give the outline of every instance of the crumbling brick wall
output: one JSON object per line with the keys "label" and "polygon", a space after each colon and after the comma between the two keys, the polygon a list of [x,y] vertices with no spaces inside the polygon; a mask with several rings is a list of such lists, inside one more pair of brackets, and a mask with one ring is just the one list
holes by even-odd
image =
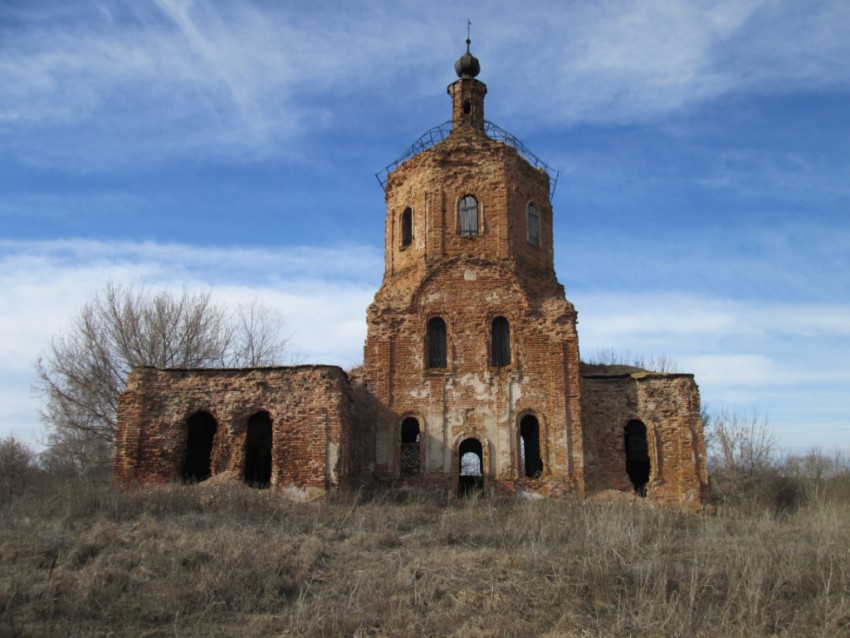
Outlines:
{"label": "crumbling brick wall", "polygon": [[[421,474],[408,482],[457,489],[461,443],[468,438],[481,442],[484,484],[512,492],[518,486],[549,493],[584,490],[578,345],[575,309],[566,299],[554,273],[552,216],[547,173],[530,165],[510,145],[490,139],[483,132],[483,103],[471,106],[471,122],[464,122],[457,91],[453,92],[455,127],[448,138],[405,162],[387,180],[386,259],[384,281],[367,313],[368,333],[364,356],[363,380],[385,409],[372,425],[374,476],[390,485],[401,481],[400,433],[403,420],[415,417],[421,429]],[[528,414],[538,420],[542,471],[536,478],[524,476],[520,448],[520,421]],[[426,360],[428,321],[436,317],[446,321],[447,365],[434,368]],[[492,321],[498,317],[506,318],[510,329],[511,364],[495,367],[490,360]],[[478,228],[471,237],[460,233],[459,202],[468,195],[478,200]],[[539,215],[539,237],[529,241],[527,213],[532,204]],[[476,80],[459,80],[457,89],[467,82],[471,98],[482,100],[486,90]],[[412,219],[412,228],[406,227],[406,214]]]}
{"label": "crumbling brick wall", "polygon": [[[447,138],[405,160],[386,180],[385,270],[382,285],[368,310],[364,365],[350,379],[334,365],[240,370],[135,370],[120,400],[114,471],[118,481],[162,482],[180,480],[187,457],[187,425],[194,414],[208,414],[217,426],[205,474],[239,474],[246,466],[247,425],[252,414],[268,413],[273,435],[270,484],[304,495],[354,484],[372,484],[457,490],[470,483],[459,475],[463,450],[479,458],[485,486],[508,493],[523,490],[554,495],[614,490],[633,491],[666,501],[702,503],[707,496],[707,475],[698,390],[691,375],[580,370],[576,312],[554,274],[553,216],[547,172],[530,164],[513,146],[487,137],[484,116],[485,84],[460,71],[461,78],[450,86],[453,129]],[[429,322],[437,319],[446,345],[437,365],[428,360]],[[495,324],[509,328],[494,347]],[[510,360],[494,360],[491,353],[507,349]]]}
{"label": "crumbling brick wall", "polygon": [[212,476],[227,473],[240,477],[244,467],[247,422],[252,415],[265,411],[270,416],[272,425],[272,485],[289,489],[307,496],[346,485],[349,473],[348,462],[351,445],[352,400],[347,376],[340,368],[333,366],[298,366],[282,368],[164,370],[140,367],[130,375],[126,391],[120,397],[113,477],[121,483],[181,481],[186,456],[187,422],[195,414],[205,411],[215,419],[216,427],[211,456]]}
{"label": "crumbling brick wall", "polygon": [[[485,484],[522,480],[518,433],[520,419],[530,413],[540,422],[540,444],[546,480],[558,484],[559,491],[581,487],[583,454],[578,409],[579,382],[577,340],[572,306],[563,299],[529,299],[509,271],[484,261],[460,260],[447,266],[418,290],[412,305],[403,310],[383,313],[376,307],[370,308],[366,358],[369,386],[390,410],[384,413],[385,419],[377,424],[376,473],[385,479],[399,478],[399,426],[407,415],[417,418],[422,429],[422,478],[417,482],[455,488],[458,474],[458,446],[465,437],[476,437],[485,447]],[[447,367],[429,370],[426,359],[426,328],[429,317],[440,315],[447,323]],[[489,364],[491,320],[496,316],[505,316],[511,325],[511,365],[496,367]]]}
{"label": "crumbling brick wall", "polygon": [[646,496],[659,500],[701,504],[708,498],[708,477],[698,389],[692,375],[643,372],[607,373],[585,373],[582,377],[582,411],[585,438],[587,485],[589,493],[610,489],[631,491],[635,489],[626,471],[625,429],[630,422],[639,421],[645,425],[651,467]]}

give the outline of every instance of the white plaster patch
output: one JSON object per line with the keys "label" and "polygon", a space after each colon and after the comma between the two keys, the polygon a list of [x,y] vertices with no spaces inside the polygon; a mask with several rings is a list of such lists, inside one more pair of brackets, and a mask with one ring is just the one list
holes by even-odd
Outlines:
{"label": "white plaster patch", "polygon": [[511,408],[516,411],[519,400],[522,398],[523,394],[522,390],[523,388],[522,384],[516,378],[512,378],[510,382],[510,390]]}
{"label": "white plaster patch", "polygon": [[461,385],[472,387],[475,393],[475,399],[481,401],[492,399],[492,395],[491,386],[475,374],[471,373],[462,376],[459,380]]}
{"label": "white plaster patch", "polygon": [[421,387],[423,388],[414,389],[409,392],[409,397],[416,399],[426,399],[430,398],[430,387]]}
{"label": "white plaster patch", "polygon": [[476,281],[477,279],[477,275],[476,271],[472,270],[466,270],[464,273],[464,279],[467,281]]}
{"label": "white plaster patch", "polygon": [[329,441],[327,449],[327,467],[331,468],[331,478],[335,483],[338,477],[339,446],[335,443]]}
{"label": "white plaster patch", "polygon": [[310,502],[321,498],[325,496],[326,492],[324,489],[315,487],[302,487],[288,486],[282,490],[284,497],[289,500],[297,502]]}

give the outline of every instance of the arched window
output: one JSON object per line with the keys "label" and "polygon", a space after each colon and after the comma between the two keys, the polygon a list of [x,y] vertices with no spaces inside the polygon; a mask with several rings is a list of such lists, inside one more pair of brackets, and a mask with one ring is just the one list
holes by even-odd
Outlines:
{"label": "arched window", "polygon": [[510,365],[511,361],[510,334],[509,323],[507,319],[503,317],[497,317],[492,321],[491,330],[491,345],[490,360],[491,366],[498,367],[504,367]]}
{"label": "arched window", "polygon": [[534,246],[539,246],[540,240],[540,235],[539,212],[533,203],[529,203],[527,209],[527,239],[528,243]]}
{"label": "arched window", "polygon": [[244,482],[259,489],[269,487],[271,482],[272,456],[272,422],[268,412],[262,411],[251,416],[248,421],[245,442]]}
{"label": "arched window", "polygon": [[402,248],[409,246],[412,242],[413,227],[412,222],[412,210],[408,207],[403,212],[401,218],[401,244]]}
{"label": "arched window", "polygon": [[183,473],[183,479],[192,482],[199,482],[205,480],[211,476],[211,459],[214,439],[217,427],[217,423],[213,416],[207,412],[202,411],[194,414],[187,421],[187,431],[186,452]]}
{"label": "arched window", "polygon": [[631,420],[624,429],[624,436],[626,460],[626,471],[638,495],[644,497],[646,496],[646,487],[650,477],[651,467],[646,425],[638,420]]}
{"label": "arched window", "polygon": [[402,422],[401,431],[400,468],[402,477],[418,476],[420,473],[420,428],[417,419],[412,417],[408,417]]}
{"label": "arched window", "polygon": [[520,422],[520,453],[522,464],[523,474],[525,477],[534,478],[539,477],[543,469],[540,446],[540,431],[538,419],[532,415],[525,415]]}
{"label": "arched window", "polygon": [[459,446],[458,450],[459,458],[459,494],[465,495],[475,490],[483,487],[483,448],[481,442],[473,438],[467,438]]}
{"label": "arched window", "polygon": [[459,232],[462,237],[472,237],[478,235],[478,203],[474,196],[468,195],[459,200]]}
{"label": "arched window", "polygon": [[434,317],[428,322],[427,335],[427,346],[428,368],[445,368],[447,364],[446,333],[446,324],[444,320],[438,317]]}

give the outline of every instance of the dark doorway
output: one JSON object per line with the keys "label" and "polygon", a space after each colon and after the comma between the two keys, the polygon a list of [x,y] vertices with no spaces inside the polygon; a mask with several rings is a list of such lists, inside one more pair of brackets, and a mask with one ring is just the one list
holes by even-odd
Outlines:
{"label": "dark doorway", "polygon": [[483,451],[482,444],[476,439],[470,438],[465,440],[460,444],[458,452],[459,456],[459,495],[464,496],[483,489]]}
{"label": "dark doorway", "polygon": [[408,417],[402,422],[401,431],[400,465],[401,477],[419,476],[420,472],[420,428],[417,419],[412,417]]}
{"label": "dark doorway", "polygon": [[272,461],[272,422],[268,412],[262,411],[251,416],[248,421],[245,444],[244,481],[251,486],[259,488],[266,488],[270,486]]}
{"label": "dark doorway", "polygon": [[626,471],[638,495],[645,498],[651,470],[646,425],[638,420],[632,420],[626,425],[624,433],[626,460]]}
{"label": "dark doorway", "polygon": [[520,447],[523,473],[525,477],[532,478],[537,478],[541,475],[543,468],[540,445],[540,430],[538,420],[532,415],[527,415],[522,418],[520,426]]}
{"label": "dark doorway", "polygon": [[187,420],[187,432],[186,453],[182,479],[189,482],[198,482],[208,479],[211,475],[211,458],[214,439],[217,427],[217,423],[213,416],[206,412],[197,412]]}

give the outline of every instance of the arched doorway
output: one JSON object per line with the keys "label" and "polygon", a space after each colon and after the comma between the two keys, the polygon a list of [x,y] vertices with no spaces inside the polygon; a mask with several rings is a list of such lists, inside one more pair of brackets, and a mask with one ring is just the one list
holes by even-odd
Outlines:
{"label": "arched doorway", "polygon": [[265,488],[270,487],[272,463],[272,423],[269,413],[265,411],[254,413],[248,420],[245,443],[244,482],[258,488]]}
{"label": "arched doorway", "polygon": [[483,488],[483,450],[481,442],[473,438],[469,438],[462,441],[458,449],[459,461],[459,494],[463,496]]}
{"label": "arched doorway", "polygon": [[523,475],[528,478],[535,478],[539,477],[543,470],[543,463],[541,455],[540,436],[540,429],[538,420],[535,416],[528,414],[521,419],[520,426],[520,452]]}
{"label": "arched doorway", "polygon": [[651,471],[651,466],[646,424],[638,420],[631,420],[624,429],[624,436],[626,460],[626,471],[634,487],[636,493],[640,496],[645,497]]}
{"label": "arched doorway", "polygon": [[217,427],[217,423],[213,416],[207,412],[201,411],[192,415],[187,421],[187,430],[186,451],[183,470],[183,480],[190,482],[199,482],[205,480],[211,476],[211,458],[214,439]]}
{"label": "arched doorway", "polygon": [[401,426],[400,461],[400,473],[402,477],[411,477],[420,475],[420,429],[418,420],[412,416],[404,419]]}

